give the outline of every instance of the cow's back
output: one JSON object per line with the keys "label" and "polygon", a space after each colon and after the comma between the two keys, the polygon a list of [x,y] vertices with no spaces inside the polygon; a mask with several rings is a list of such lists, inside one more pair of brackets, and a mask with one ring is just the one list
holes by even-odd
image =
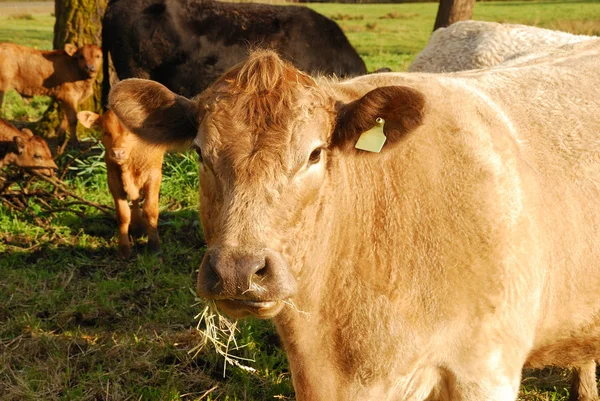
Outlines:
{"label": "cow's back", "polygon": [[560,46],[593,39],[593,37],[582,35],[574,35],[564,32],[550,30],[531,26],[480,21],[460,21],[446,28],[441,28],[433,33],[427,46],[417,55],[409,68],[410,72],[450,72],[492,67],[508,60],[525,55],[540,48],[556,48]]}

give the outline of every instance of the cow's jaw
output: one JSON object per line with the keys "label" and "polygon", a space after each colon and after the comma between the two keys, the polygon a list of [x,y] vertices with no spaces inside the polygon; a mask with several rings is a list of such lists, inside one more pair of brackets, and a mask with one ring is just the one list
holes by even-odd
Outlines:
{"label": "cow's jaw", "polygon": [[270,301],[254,301],[230,299],[215,301],[218,307],[227,314],[235,318],[243,318],[251,315],[258,318],[267,319],[275,317],[282,309],[284,305],[284,301],[280,300]]}

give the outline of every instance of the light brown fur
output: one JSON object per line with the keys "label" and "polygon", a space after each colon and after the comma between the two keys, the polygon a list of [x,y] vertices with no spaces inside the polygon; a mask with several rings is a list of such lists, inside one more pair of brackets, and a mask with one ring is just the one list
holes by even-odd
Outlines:
{"label": "light brown fur", "polygon": [[0,168],[6,165],[13,164],[28,169],[33,169],[45,175],[52,176],[53,170],[57,168],[49,148],[46,142],[43,138],[36,136],[28,129],[19,130],[4,120],[0,119]]}
{"label": "light brown fur", "polygon": [[[263,70],[252,57],[245,71],[253,71],[251,80],[235,72],[193,101],[142,104],[145,94],[154,93],[154,98],[173,99],[166,88],[141,80],[125,80],[114,87],[110,97],[111,108],[136,134],[167,143],[193,141],[201,148],[201,219],[209,248],[199,270],[198,291],[234,316],[272,317],[287,351],[297,400],[425,400],[504,401],[517,399],[522,367],[528,363],[568,365],[600,357],[600,248],[596,247],[600,224],[600,127],[598,98],[600,46],[592,41],[566,48],[519,67],[451,75],[411,74],[380,74],[339,82],[318,79],[315,86],[288,80],[295,70],[287,63]],[[383,116],[388,139],[379,155],[353,149],[361,128]],[[265,115],[254,121],[232,95],[239,87],[252,87]],[[198,122],[187,131],[174,131],[171,126],[183,109]],[[278,63],[274,53],[263,53],[262,66]]]}
{"label": "light brown fur", "polygon": [[59,102],[64,113],[60,128],[61,133],[69,129],[71,145],[77,145],[78,141],[76,134],[77,116],[77,108],[79,104],[89,98],[93,92],[93,85],[102,63],[102,53],[99,47],[92,45],[84,45],[80,49],[71,44],[67,44],[64,50],[42,51],[11,43],[0,43],[0,58],[2,62],[0,66],[0,107],[1,109],[4,93],[9,89],[14,89],[23,96],[45,95],[53,97]]}
{"label": "light brown fur", "polygon": [[[105,147],[105,159],[107,167],[108,181],[109,188],[115,203],[119,225],[119,255],[123,258],[129,258],[131,248],[129,237],[130,228],[133,233],[137,234],[147,232],[149,246],[154,250],[159,250],[160,242],[157,228],[159,213],[159,195],[162,176],[162,163],[166,148],[147,144],[132,134],[120,123],[115,114],[110,111],[101,116],[91,112],[85,111],[77,114],[80,122],[88,128],[95,127],[103,132],[102,141]],[[132,202],[133,208],[129,206],[128,199]],[[145,199],[140,209],[140,200]]]}

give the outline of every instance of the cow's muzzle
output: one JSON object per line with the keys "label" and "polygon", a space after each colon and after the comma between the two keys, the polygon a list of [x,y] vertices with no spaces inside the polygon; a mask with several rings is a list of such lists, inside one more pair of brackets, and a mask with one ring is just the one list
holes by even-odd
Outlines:
{"label": "cow's muzzle", "polygon": [[110,150],[109,155],[110,159],[114,161],[116,163],[120,165],[125,163],[127,161],[128,157],[127,150],[124,148],[119,148],[115,147]]}
{"label": "cow's muzzle", "polygon": [[203,297],[216,300],[218,306],[226,313],[237,318],[243,317],[250,314],[262,318],[270,318],[276,315],[284,306],[284,302],[296,293],[296,281],[287,265],[279,253],[268,249],[252,250],[213,247],[207,251],[199,271],[197,287],[198,294]]}

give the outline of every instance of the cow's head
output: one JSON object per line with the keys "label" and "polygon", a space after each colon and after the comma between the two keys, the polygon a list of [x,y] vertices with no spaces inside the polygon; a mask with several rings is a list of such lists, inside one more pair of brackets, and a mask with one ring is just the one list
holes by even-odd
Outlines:
{"label": "cow's head", "polygon": [[91,111],[82,111],[77,114],[77,118],[82,125],[90,129],[94,128],[102,131],[102,142],[105,147],[105,154],[108,159],[119,165],[125,164],[129,158],[133,147],[135,146],[138,140],[131,132],[121,124],[115,114],[109,110],[101,116]]}
{"label": "cow's head", "polygon": [[421,124],[425,100],[419,92],[405,87],[387,87],[375,89],[351,102],[342,103],[329,91],[269,51],[260,51],[252,54],[248,60],[229,71],[197,99],[191,100],[176,95],[158,83],[142,80],[125,80],[114,87],[109,99],[110,107],[133,132],[155,143],[194,142],[200,153],[201,219],[209,248],[199,270],[198,291],[201,296],[217,300],[218,306],[237,318],[249,314],[261,317],[271,317],[278,313],[287,299],[294,296],[297,286],[297,278],[304,261],[297,255],[310,253],[303,238],[313,234],[309,232],[317,219],[323,218],[320,207],[323,196],[328,196],[326,182],[337,178],[330,176],[331,167],[339,157],[378,157],[361,154],[353,148],[360,134],[374,125],[377,117],[386,119],[387,148]]}
{"label": "cow's head", "polygon": [[13,153],[11,158],[10,156],[8,161],[20,167],[34,170],[47,176],[52,176],[57,166],[54,161],[47,143],[43,138],[36,136],[28,129],[24,128],[20,134],[15,128],[15,134],[13,137]]}
{"label": "cow's head", "polygon": [[79,48],[72,44],[66,44],[64,47],[65,52],[76,60],[78,67],[82,72],[90,77],[95,77],[98,73],[102,64],[102,50],[98,46],[87,44]]}

